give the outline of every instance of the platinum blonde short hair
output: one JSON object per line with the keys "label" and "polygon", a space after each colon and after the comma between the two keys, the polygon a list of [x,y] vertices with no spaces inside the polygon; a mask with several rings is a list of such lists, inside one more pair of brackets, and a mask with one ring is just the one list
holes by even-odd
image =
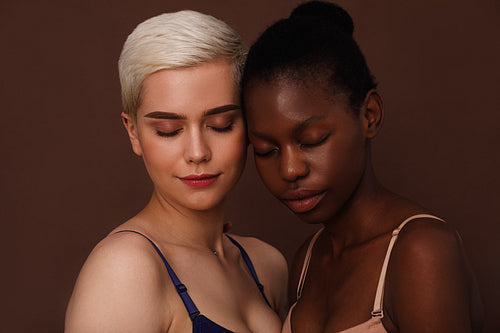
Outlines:
{"label": "platinum blonde short hair", "polygon": [[233,66],[235,77],[235,84],[239,84],[247,52],[247,49],[238,33],[225,23],[209,15],[189,10],[184,10],[178,12],[162,14],[151,18],[139,24],[128,37],[123,47],[118,64],[122,95],[122,102],[125,110],[135,121],[138,108],[141,102],[142,83],[152,73],[165,69],[174,69],[190,67],[213,61],[220,58],[228,60]]}

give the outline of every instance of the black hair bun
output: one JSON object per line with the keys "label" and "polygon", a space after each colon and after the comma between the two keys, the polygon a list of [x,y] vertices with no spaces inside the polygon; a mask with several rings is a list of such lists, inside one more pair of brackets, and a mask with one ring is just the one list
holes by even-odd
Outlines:
{"label": "black hair bun", "polygon": [[290,15],[289,19],[302,18],[309,19],[326,21],[334,25],[337,29],[350,36],[352,36],[354,29],[353,21],[350,15],[341,7],[333,3],[321,1],[311,1],[300,5],[294,9]]}

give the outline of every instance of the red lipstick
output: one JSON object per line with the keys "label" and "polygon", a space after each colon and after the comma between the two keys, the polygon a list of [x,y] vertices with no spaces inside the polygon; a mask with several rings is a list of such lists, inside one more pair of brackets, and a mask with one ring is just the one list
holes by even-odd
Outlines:
{"label": "red lipstick", "polygon": [[294,213],[304,213],[309,211],[313,209],[322,200],[326,193],[325,191],[309,190],[299,189],[297,190],[293,190],[287,191],[282,195],[280,197],[281,201],[285,203]]}
{"label": "red lipstick", "polygon": [[179,177],[180,180],[185,184],[193,188],[200,188],[207,187],[213,184],[217,181],[220,174],[201,174],[197,175],[193,174],[194,175],[190,175],[183,177]]}

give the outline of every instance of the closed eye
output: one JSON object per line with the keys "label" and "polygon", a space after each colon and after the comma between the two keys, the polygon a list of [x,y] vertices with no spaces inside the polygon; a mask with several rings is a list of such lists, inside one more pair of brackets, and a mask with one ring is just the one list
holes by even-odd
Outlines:
{"label": "closed eye", "polygon": [[177,130],[169,132],[156,131],[156,134],[161,137],[172,137],[178,135],[180,133],[181,129],[177,129]]}
{"label": "closed eye", "polygon": [[254,149],[254,153],[257,157],[266,158],[264,157],[269,157],[274,153],[278,151],[277,147],[270,150],[264,152],[260,152]]}
{"label": "closed eye", "polygon": [[223,127],[208,126],[210,128],[216,132],[222,133],[226,132],[230,132],[233,129],[234,125],[233,123],[232,123],[227,126]]}
{"label": "closed eye", "polygon": [[321,145],[322,144],[329,138],[330,134],[327,134],[327,135],[316,141],[310,142],[304,142],[300,143],[300,147],[303,148],[307,149],[308,148],[313,148]]}

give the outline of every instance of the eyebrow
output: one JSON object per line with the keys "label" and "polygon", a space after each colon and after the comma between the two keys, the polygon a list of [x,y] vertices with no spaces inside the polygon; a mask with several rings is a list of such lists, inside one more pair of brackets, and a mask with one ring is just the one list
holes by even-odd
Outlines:
{"label": "eyebrow", "polygon": [[236,110],[240,110],[242,108],[238,105],[233,104],[230,104],[226,105],[210,109],[204,112],[203,115],[204,117],[213,115],[223,113],[230,111]]}
{"label": "eyebrow", "polygon": [[310,125],[310,124],[323,119],[327,118],[327,116],[325,115],[316,115],[318,116],[313,116],[300,123],[295,126],[294,125],[293,132],[295,133],[299,132],[303,130]]}
{"label": "eyebrow", "polygon": [[[327,116],[325,115],[320,115],[316,116],[313,116],[295,125],[292,130],[294,134],[295,134],[303,130],[313,123],[320,120],[327,118]],[[263,133],[261,133],[257,131],[249,131],[249,134],[266,140],[270,140],[273,139],[269,136]]]}
{"label": "eyebrow", "polygon": [[[182,120],[187,118],[186,116],[177,113],[162,111],[154,111],[145,115],[144,117],[156,119],[163,119]],[[202,116],[205,117],[218,114],[227,112],[235,110],[239,110],[242,108],[238,105],[234,104],[225,105],[206,110]]]}

